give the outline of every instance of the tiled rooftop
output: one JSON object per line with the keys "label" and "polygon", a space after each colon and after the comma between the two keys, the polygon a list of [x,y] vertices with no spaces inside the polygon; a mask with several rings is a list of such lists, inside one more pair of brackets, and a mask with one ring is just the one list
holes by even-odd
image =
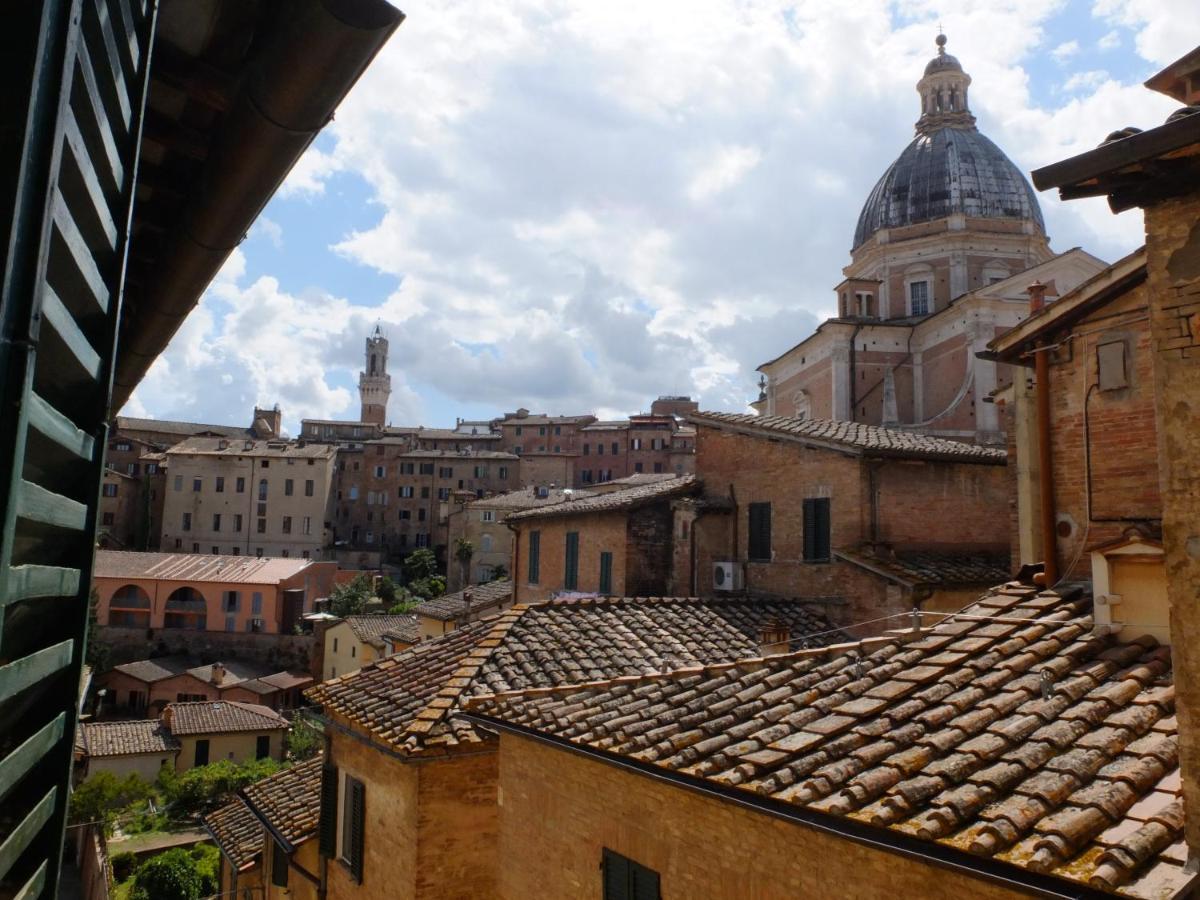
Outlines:
{"label": "tiled rooftop", "polygon": [[659,500],[683,495],[695,491],[700,484],[694,475],[686,475],[648,484],[591,496],[545,507],[525,510],[511,514],[506,518],[506,522],[520,521],[538,518],[592,514],[627,510]]}
{"label": "tiled rooftop", "polygon": [[642,678],[476,699],[470,706],[482,713],[565,741],[746,792],[748,800],[766,798],[904,833],[972,854],[1096,887],[1141,897],[1170,896],[1185,880],[1177,732],[1170,652],[1147,637],[1126,644],[1092,633],[1091,602],[1076,592],[1061,596],[1011,584],[999,589],[910,642],[890,635],[828,650],[688,668]]}
{"label": "tiled rooftop", "polygon": [[180,745],[158,719],[103,722],[81,722],[82,750],[91,757],[102,757],[144,754],[175,753]]}
{"label": "tiled rooftop", "polygon": [[485,736],[455,713],[464,696],[657,672],[665,667],[722,661],[760,655],[759,633],[765,625],[785,626],[794,640],[806,638],[813,646],[845,639],[810,602],[740,598],[704,599],[607,599],[557,601],[511,608],[492,620],[472,623],[347,675],[318,685],[306,692],[309,699],[401,752],[417,753],[428,747],[479,743]]}
{"label": "tiled rooftop", "polygon": [[98,577],[133,579],[152,579],[195,582],[220,582],[258,584],[275,584],[300,572],[310,564],[308,559],[173,553],[133,552],[98,550],[96,554],[94,575]]}
{"label": "tiled rooftop", "polygon": [[846,561],[885,575],[907,585],[935,585],[985,586],[1002,582],[1012,576],[1009,554],[965,553],[950,553],[926,551],[899,551],[886,555],[873,553],[869,547],[853,550],[835,550],[834,555]]}
{"label": "tiled rooftop", "polygon": [[247,428],[234,426],[139,418],[120,416],[116,418],[116,432],[137,431],[145,431],[186,436],[210,433],[230,436],[247,437],[251,434]]}
{"label": "tiled rooftop", "polygon": [[240,793],[246,803],[258,818],[268,825],[272,832],[285,840],[290,851],[316,834],[319,820],[322,770],[322,757],[318,756],[305,762],[298,763],[280,772],[245,787]]}
{"label": "tiled rooftop", "polygon": [[[418,616],[444,621],[457,620],[466,614],[473,618],[488,610],[497,608],[511,599],[512,593],[512,585],[511,580],[505,579],[483,584],[477,584],[453,593],[420,603],[414,610]],[[469,594],[469,605],[466,600]]]}
{"label": "tiled rooftop", "polygon": [[[179,655],[173,655],[130,662],[115,666],[114,670],[139,680],[150,683],[186,673],[206,683],[213,684],[212,663],[201,663],[195,658]],[[287,672],[274,672],[268,667],[241,660],[230,660],[223,663],[225,671],[218,686],[222,689],[237,686],[245,686],[248,682],[257,680],[281,689],[292,687],[311,679],[305,674],[295,674]]]}
{"label": "tiled rooftop", "polygon": [[211,701],[172,703],[164,707],[163,716],[173,736],[185,735],[286,729],[289,723],[282,716],[265,706],[235,701],[220,700]]}
{"label": "tiled rooftop", "polygon": [[403,630],[414,625],[413,616],[406,614],[380,614],[376,615],[355,615],[347,616],[345,620],[356,638],[360,641],[368,643],[381,644],[382,635],[393,630]]}
{"label": "tiled rooftop", "polygon": [[191,455],[237,457],[255,457],[305,459],[331,459],[336,455],[337,447],[330,444],[304,441],[292,441],[281,438],[240,438],[190,437],[166,451],[168,457]]}
{"label": "tiled rooftop", "polygon": [[574,502],[592,495],[590,491],[558,488],[547,489],[546,496],[539,496],[537,488],[532,487],[508,492],[481,499],[468,504],[468,510],[503,509],[526,509],[563,503],[569,497],[574,496]]}
{"label": "tiled rooftop", "polygon": [[725,427],[748,434],[788,438],[812,445],[842,448],[866,455],[997,464],[1005,464],[1006,452],[1002,449],[985,447],[888,427],[812,418],[800,419],[787,417],[709,412],[689,414],[688,420],[700,426]]}
{"label": "tiled rooftop", "polygon": [[224,855],[236,869],[240,870],[252,863],[261,852],[263,844],[263,827],[260,821],[240,798],[201,818],[204,826]]}

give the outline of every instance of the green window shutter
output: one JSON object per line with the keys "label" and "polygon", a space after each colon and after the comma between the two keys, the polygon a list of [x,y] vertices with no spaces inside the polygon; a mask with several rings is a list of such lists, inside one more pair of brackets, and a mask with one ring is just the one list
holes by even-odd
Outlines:
{"label": "green window shutter", "polygon": [[350,844],[348,857],[351,871],[356,882],[361,884],[363,879],[363,851],[365,827],[365,787],[362,782],[355,780],[349,780],[348,784],[351,795],[351,818],[349,839]]}
{"label": "green window shutter", "polygon": [[809,561],[819,561],[828,560],[831,555],[830,516],[830,498],[808,498],[803,501],[803,540],[804,560]]}
{"label": "green window shutter", "polygon": [[605,848],[602,855],[603,900],[629,900],[629,860],[619,854]]}
{"label": "green window shutter", "polygon": [[767,502],[749,503],[748,512],[749,527],[748,546],[750,560],[771,560],[771,504]]}
{"label": "green window shutter", "polygon": [[531,531],[529,537],[528,583],[532,584],[537,584],[540,576],[540,531]]}
{"label": "green window shutter", "polygon": [[566,533],[565,549],[564,590],[576,590],[578,583],[578,559],[579,537],[578,532],[570,532]]}
{"label": "green window shutter", "polygon": [[271,874],[271,883],[276,886],[286,888],[288,884],[289,869],[287,855],[283,847],[276,841],[271,841],[271,855],[272,859]]}
{"label": "green window shutter", "polygon": [[629,895],[632,900],[660,900],[660,877],[658,873],[638,863],[630,861],[630,890]]}
{"label": "green window shutter", "polygon": [[333,858],[336,854],[337,807],[338,783],[338,769],[331,765],[324,765],[322,771],[319,828],[319,842],[320,854],[328,858]]}
{"label": "green window shutter", "polygon": [[600,554],[600,567],[599,590],[600,594],[610,594],[612,591],[612,553],[605,551]]}

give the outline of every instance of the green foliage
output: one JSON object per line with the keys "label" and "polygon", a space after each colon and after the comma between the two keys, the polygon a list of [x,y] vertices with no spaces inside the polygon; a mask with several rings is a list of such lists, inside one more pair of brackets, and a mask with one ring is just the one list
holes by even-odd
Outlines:
{"label": "green foliage", "polygon": [[373,589],[372,580],[364,573],[360,573],[350,583],[335,585],[331,592],[330,599],[330,613],[343,618],[347,616],[360,614],[368,601],[373,595]]}
{"label": "green foliage", "polygon": [[422,601],[414,597],[406,591],[406,599],[396,603],[388,608],[388,613],[394,615],[398,615],[410,612]]}
{"label": "green foliage", "polygon": [[288,756],[295,761],[301,761],[311,758],[321,749],[323,741],[323,729],[301,713],[294,718],[288,737]]}
{"label": "green foliage", "polygon": [[220,890],[219,879],[220,851],[214,846],[206,843],[196,844],[189,852],[201,880],[201,895],[207,897],[216,893]]}
{"label": "green foliage", "polygon": [[388,576],[384,575],[379,580],[376,586],[375,592],[378,597],[383,601],[384,605],[390,607],[396,603],[398,592],[403,590]]}
{"label": "green foliage", "polygon": [[434,577],[437,572],[437,560],[433,551],[427,548],[416,549],[406,557],[403,564],[404,573],[411,591],[414,582]]}
{"label": "green foliage", "polygon": [[410,582],[408,587],[414,597],[424,600],[440,597],[445,593],[446,585],[445,579],[440,576],[431,576]]}
{"label": "green foliage", "polygon": [[118,811],[135,803],[144,802],[152,793],[152,787],[135,775],[130,775],[122,779],[110,772],[100,771],[87,778],[71,795],[69,817],[70,823],[102,822],[105,832],[110,834]]}
{"label": "green foliage", "polygon": [[503,564],[494,565],[489,581],[492,582],[500,581],[508,578],[508,570]]}
{"label": "green foliage", "polygon": [[164,798],[176,816],[200,814],[209,811],[226,802],[230,794],[247,785],[273,774],[283,768],[282,764],[268,757],[238,765],[226,759],[191,769],[163,783]]}
{"label": "green foliage", "polygon": [[110,860],[114,879],[117,882],[122,882],[129,878],[137,865],[137,856],[131,851],[123,851],[113,855]]}
{"label": "green foliage", "polygon": [[111,655],[111,646],[98,638],[98,613],[99,597],[97,588],[93,587],[89,595],[87,631],[87,642],[85,652],[85,663],[91,667],[96,676],[108,670],[108,662]]}
{"label": "green foliage", "polygon": [[137,869],[131,900],[200,900],[203,888],[203,880],[196,861],[188,851],[182,848],[175,848],[150,858]]}

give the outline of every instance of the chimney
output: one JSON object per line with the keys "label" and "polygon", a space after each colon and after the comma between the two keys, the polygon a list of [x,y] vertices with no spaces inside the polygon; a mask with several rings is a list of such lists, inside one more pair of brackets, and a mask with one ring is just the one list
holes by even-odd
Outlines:
{"label": "chimney", "polygon": [[166,728],[169,733],[171,730],[173,714],[173,704],[167,704],[162,711],[160,715],[160,720],[165,728]]}
{"label": "chimney", "polygon": [[772,616],[761,624],[759,634],[759,644],[761,655],[766,656],[787,653],[790,649],[790,628],[777,617]]}
{"label": "chimney", "polygon": [[464,591],[463,596],[463,624],[469,623],[471,619],[471,606],[472,596],[470,591]]}
{"label": "chimney", "polygon": [[219,661],[213,663],[211,667],[211,679],[213,684],[219,686],[223,681],[226,674],[226,670],[223,664]]}
{"label": "chimney", "polygon": [[1030,298],[1030,312],[1035,313],[1044,308],[1045,304],[1046,285],[1039,281],[1035,281],[1026,288]]}

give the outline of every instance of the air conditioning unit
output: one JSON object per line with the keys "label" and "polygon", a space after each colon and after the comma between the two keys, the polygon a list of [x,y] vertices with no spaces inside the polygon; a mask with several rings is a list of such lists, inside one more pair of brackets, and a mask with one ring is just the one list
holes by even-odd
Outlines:
{"label": "air conditioning unit", "polygon": [[738,563],[731,561],[713,562],[713,589],[719,591],[731,591],[740,590],[744,587],[742,569]]}

